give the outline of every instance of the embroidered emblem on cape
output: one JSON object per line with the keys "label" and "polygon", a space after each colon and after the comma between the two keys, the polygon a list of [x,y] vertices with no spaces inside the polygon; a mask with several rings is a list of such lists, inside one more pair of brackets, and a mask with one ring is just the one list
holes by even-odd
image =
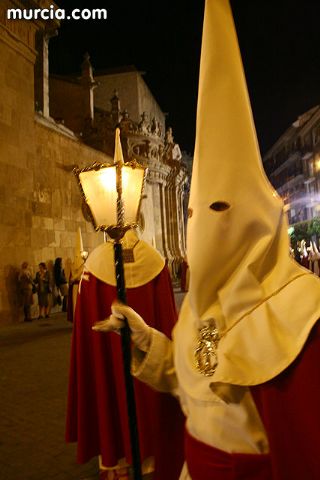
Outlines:
{"label": "embroidered emblem on cape", "polygon": [[122,252],[123,259],[124,263],[134,263],[135,259],[134,260],[134,255],[133,248],[131,249],[123,249]]}
{"label": "embroidered emblem on cape", "polygon": [[208,324],[199,329],[198,345],[195,351],[196,368],[200,371],[200,373],[206,376],[212,376],[214,373],[218,364],[217,350],[219,339],[219,334],[214,321],[212,321]]}

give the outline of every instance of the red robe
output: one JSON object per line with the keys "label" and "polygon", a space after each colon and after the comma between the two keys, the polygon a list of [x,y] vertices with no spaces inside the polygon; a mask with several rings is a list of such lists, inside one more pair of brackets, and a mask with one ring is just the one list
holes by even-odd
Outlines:
{"label": "red robe", "polygon": [[266,431],[269,443],[270,453],[266,455],[246,454],[229,454],[204,444],[186,434],[185,445],[187,462],[192,480],[320,480],[320,474],[320,320],[311,332],[305,346],[296,359],[291,365],[275,378],[263,384],[251,387],[251,391]]}
{"label": "red robe", "polygon": [[[77,442],[77,459],[79,463],[84,463],[94,456],[101,455],[103,466],[115,466],[120,458],[124,457],[131,463],[131,456],[120,338],[119,334],[94,332],[91,328],[94,323],[109,317],[111,304],[116,298],[116,288],[101,281],[87,272],[81,282],[76,306],[72,344],[66,428],[66,442]],[[179,478],[183,460],[183,431],[184,419],[177,401],[169,395],[153,391],[146,384],[134,379],[141,457],[142,461],[150,456],[155,456],[155,480],[175,480]],[[142,316],[149,325],[161,331],[169,337],[177,318],[170,277],[166,266],[154,279],[143,286],[127,289],[127,300],[129,305]]]}

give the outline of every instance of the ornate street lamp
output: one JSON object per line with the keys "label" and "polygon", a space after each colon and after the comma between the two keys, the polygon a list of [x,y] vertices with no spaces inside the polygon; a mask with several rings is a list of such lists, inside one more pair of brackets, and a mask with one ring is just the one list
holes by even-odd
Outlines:
{"label": "ornate street lamp", "polygon": [[[122,303],[126,303],[126,294],[123,264],[122,239],[126,231],[137,226],[143,189],[147,171],[146,167],[141,166],[135,161],[124,163],[120,137],[120,131],[117,127],[115,135],[114,164],[95,163],[91,166],[80,169],[76,167],[73,172],[77,177],[81,192],[94,228],[106,232],[114,240],[114,248],[115,268],[118,298]],[[121,331],[121,339],[127,400],[127,405],[133,464],[134,480],[142,480],[135,402],[133,381],[130,370],[131,359],[130,330],[127,323]]]}

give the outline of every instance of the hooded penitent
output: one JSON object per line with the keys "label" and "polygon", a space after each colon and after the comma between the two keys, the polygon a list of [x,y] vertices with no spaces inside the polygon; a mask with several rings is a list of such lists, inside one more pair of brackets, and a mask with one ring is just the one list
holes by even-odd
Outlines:
{"label": "hooded penitent", "polygon": [[[202,46],[198,103],[196,141],[189,206],[190,212],[187,237],[187,252],[190,271],[190,288],[184,303],[176,331],[177,345],[176,366],[181,384],[191,396],[204,400],[212,396],[208,385],[213,382],[224,382],[242,385],[258,384],[275,376],[290,364],[300,351],[312,327],[320,316],[320,282],[314,275],[298,265],[290,256],[286,217],[282,201],[267,179],[262,166],[236,34],[228,0],[207,0],[206,4]],[[204,326],[208,326],[207,337],[201,342],[201,334],[205,335]]]}
{"label": "hooded penitent", "polygon": [[74,258],[71,266],[70,285],[73,287],[69,290],[68,309],[68,317],[69,321],[72,321],[74,315],[77,297],[79,280],[80,280],[84,265],[84,260],[86,252],[84,251],[81,231],[81,227],[78,227],[74,249]]}
{"label": "hooded penitent", "polygon": [[79,226],[77,232],[76,237],[76,241],[74,249],[74,260],[72,266],[72,270],[76,271],[83,266],[84,262],[83,254],[84,252],[81,229]]}
{"label": "hooded penitent", "polygon": [[[126,403],[126,395],[122,361],[120,336],[113,333],[103,334],[92,331],[93,324],[107,317],[111,311],[111,305],[117,297],[114,258],[114,243],[108,240],[93,250],[87,259],[80,284],[74,323],[70,372],[66,436],[68,442],[78,441],[77,452],[79,462],[84,463],[94,456],[101,454],[103,466],[111,467],[117,464],[119,459],[124,457],[130,462],[131,454]],[[149,325],[159,330],[169,337],[176,320],[176,313],[170,277],[163,258],[155,249],[139,238],[135,230],[128,230],[122,240],[124,267],[128,303],[142,316]],[[177,480],[182,463],[184,419],[174,398],[168,395],[156,392],[141,382],[134,380],[136,407],[141,457],[142,461],[154,455],[155,467],[154,479]]]}

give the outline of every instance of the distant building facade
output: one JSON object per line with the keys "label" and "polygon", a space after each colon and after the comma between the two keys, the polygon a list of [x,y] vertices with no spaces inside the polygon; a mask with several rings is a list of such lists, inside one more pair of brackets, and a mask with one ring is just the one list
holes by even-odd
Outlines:
{"label": "distant building facade", "polygon": [[292,224],[312,219],[316,217],[320,217],[320,106],[316,106],[306,112],[297,119],[280,137],[276,142],[263,157],[263,162],[265,170],[271,182],[283,199],[288,215],[289,223]]}
{"label": "distant building facade", "polygon": [[[103,241],[103,235],[95,232],[90,223],[86,222],[82,214],[80,193],[72,173],[73,167],[77,164],[81,167],[97,162],[110,162],[113,154],[113,137],[115,125],[120,122],[125,152],[128,157],[133,154],[150,169],[144,213],[147,239],[163,252],[171,263],[174,272],[184,252],[184,230],[180,231],[181,205],[186,174],[179,153],[179,148],[173,141],[171,131],[165,133],[164,118],[151,109],[158,123],[153,123],[153,117],[131,120],[130,115],[120,108],[120,99],[114,94],[109,111],[94,105],[94,91],[97,86],[88,58],[83,62],[81,79],[70,79],[70,88],[64,80],[61,98],[68,96],[69,108],[58,108],[59,80],[53,79],[49,86],[48,54],[48,42],[59,26],[55,21],[7,21],[6,8],[22,8],[49,7],[54,2],[43,0],[3,0],[0,9],[0,196],[1,200],[0,233],[1,256],[0,261],[0,324],[18,321],[22,313],[17,282],[17,272],[23,260],[29,262],[35,274],[39,262],[44,261],[50,265],[58,255],[68,261],[73,259],[77,228],[81,228],[85,250],[90,251]],[[50,103],[49,87],[56,100]],[[70,112],[72,105],[78,105],[74,112]]]}
{"label": "distant building facade", "polygon": [[177,275],[182,260],[185,255],[185,243],[184,200],[188,187],[188,170],[183,161],[179,145],[174,141],[172,129],[166,128],[164,115],[143,79],[142,75],[133,66],[114,71],[97,72],[95,76],[87,54],[82,65],[82,73],[80,77],[50,76],[50,114],[57,122],[61,122],[81,137],[84,143],[112,157],[114,149],[114,133],[116,125],[120,126],[122,144],[125,160],[136,159],[139,163],[148,167],[148,173],[144,200],[142,204],[142,214],[141,221],[144,239],[153,245],[167,258],[173,277]]}

